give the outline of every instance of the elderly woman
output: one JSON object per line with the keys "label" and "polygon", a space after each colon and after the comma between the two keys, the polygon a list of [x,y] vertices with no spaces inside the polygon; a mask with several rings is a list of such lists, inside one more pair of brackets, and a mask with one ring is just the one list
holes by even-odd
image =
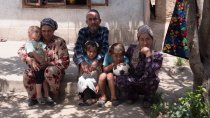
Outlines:
{"label": "elderly woman", "polygon": [[122,77],[118,79],[116,83],[118,88],[125,92],[126,96],[128,99],[129,103],[134,103],[134,101],[138,99],[138,94],[143,94],[144,96],[144,107],[148,107],[151,103],[151,99],[154,94],[155,94],[159,84],[159,79],[156,74],[156,73],[160,68],[162,64],[162,59],[163,61],[162,54],[159,53],[161,52],[156,52],[152,50],[153,48],[153,41],[154,41],[153,37],[153,33],[150,27],[146,25],[142,25],[144,26],[139,27],[137,36],[138,40],[138,44],[136,45],[130,45],[126,53],[126,54],[130,61],[130,65],[129,76],[127,77]]}
{"label": "elderly woman", "polygon": [[[46,55],[47,61],[41,66],[45,68],[44,74],[46,83],[48,84],[52,91],[54,100],[58,97],[59,93],[60,81],[64,76],[65,72],[65,70],[69,65],[70,60],[69,59],[69,55],[65,40],[61,38],[54,35],[54,32],[57,28],[57,22],[50,18],[46,18],[42,20],[40,25],[42,38],[41,39],[46,45]],[[36,91],[35,84],[36,84],[35,80],[34,71],[35,71],[41,68],[41,67],[34,59],[29,57],[26,52],[24,46],[22,46],[18,51],[18,53],[21,58],[24,62],[29,65],[29,68],[25,70],[23,77],[23,82],[28,94],[29,100],[29,101],[28,105],[31,106],[36,104],[37,103],[36,96]],[[51,103],[52,103],[52,99],[47,99],[46,102]],[[49,98],[45,93],[44,97]]]}

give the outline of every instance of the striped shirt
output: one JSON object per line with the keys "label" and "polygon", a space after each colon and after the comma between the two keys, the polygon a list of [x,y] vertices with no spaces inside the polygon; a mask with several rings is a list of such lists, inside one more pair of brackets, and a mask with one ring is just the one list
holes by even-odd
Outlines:
{"label": "striped shirt", "polygon": [[84,61],[85,61],[85,56],[86,54],[83,49],[84,46],[87,41],[94,41],[98,43],[100,48],[99,52],[97,56],[97,60],[99,61],[103,61],[105,53],[108,51],[109,44],[108,42],[108,38],[109,32],[107,28],[105,27],[99,26],[97,33],[93,35],[90,31],[88,27],[83,27],[85,28],[80,29],[77,40],[75,44],[74,53],[73,62],[74,60],[75,64],[79,64]]}

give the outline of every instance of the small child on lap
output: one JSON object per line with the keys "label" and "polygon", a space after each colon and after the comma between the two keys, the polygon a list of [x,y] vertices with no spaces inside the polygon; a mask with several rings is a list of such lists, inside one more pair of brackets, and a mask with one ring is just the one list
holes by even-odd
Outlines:
{"label": "small child on lap", "polygon": [[[41,37],[40,32],[40,28],[37,26],[30,26],[28,30],[29,41],[27,41],[25,45],[25,49],[28,55],[36,61],[40,66],[35,72],[34,70],[34,74],[36,78],[36,87],[37,99],[38,103],[42,105],[46,103],[53,103],[52,99],[49,97],[48,92],[48,86],[46,82],[45,83],[44,72],[45,68],[41,65],[46,61],[45,59],[45,55],[44,48],[47,46],[41,41],[40,40]],[[44,97],[42,95],[42,87],[43,85],[45,100]]]}

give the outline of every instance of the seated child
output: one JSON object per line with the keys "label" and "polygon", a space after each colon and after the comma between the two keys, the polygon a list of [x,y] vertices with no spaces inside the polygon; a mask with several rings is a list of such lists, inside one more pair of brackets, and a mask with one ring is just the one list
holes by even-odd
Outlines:
{"label": "seated child", "polygon": [[98,91],[98,88],[96,87],[98,76],[98,75],[101,71],[100,67],[96,67],[96,68],[92,66],[92,65],[98,54],[99,46],[97,42],[91,41],[87,41],[85,44],[84,50],[86,54],[85,58],[85,62],[87,63],[89,67],[88,67],[90,71],[89,73],[84,72],[84,69],[83,71],[81,67],[80,69],[80,73],[82,74],[79,78],[77,86],[78,88],[78,92],[81,97],[81,98],[83,101],[83,102],[78,104],[81,106],[87,106],[95,103],[96,101],[96,95]]}
{"label": "seated child", "polygon": [[[41,66],[34,72],[36,79],[36,85],[37,99],[38,103],[42,105],[46,103],[53,103],[52,99],[49,97],[48,92],[48,86],[46,82],[43,80],[45,80],[44,76],[44,72],[45,68],[42,67],[42,65],[45,61],[45,55],[44,48],[47,46],[42,42],[40,40],[40,28],[37,26],[30,26],[28,30],[29,41],[27,41],[25,45],[25,49],[28,54],[31,58],[35,59],[35,61]],[[42,93],[42,86],[43,84],[45,99],[43,98]]]}
{"label": "seated child", "polygon": [[105,86],[107,81],[108,81],[108,85],[110,90],[111,96],[111,101],[113,106],[115,106],[119,105],[119,101],[117,100],[115,86],[115,78],[116,78],[113,74],[113,68],[119,64],[124,63],[128,64],[129,60],[128,59],[125,55],[125,50],[123,44],[119,43],[115,43],[110,47],[109,51],[105,56],[103,64],[103,73],[101,73],[99,77],[99,81],[98,83],[101,94],[101,96],[98,102],[97,103],[99,107],[102,107],[105,103],[107,99],[107,97],[105,93]]}

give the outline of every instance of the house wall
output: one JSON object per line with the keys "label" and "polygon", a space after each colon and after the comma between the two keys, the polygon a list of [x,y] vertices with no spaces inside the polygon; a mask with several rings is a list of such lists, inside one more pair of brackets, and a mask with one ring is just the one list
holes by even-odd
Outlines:
{"label": "house wall", "polygon": [[156,11],[156,15],[157,19],[164,21],[170,21],[174,8],[176,0],[155,0]]}
{"label": "house wall", "polygon": [[[65,39],[69,43],[75,43],[79,29],[86,26],[85,19],[86,14],[89,9],[87,8],[56,8],[22,8],[22,0],[1,0],[0,11],[0,37],[9,40],[28,40],[27,34],[27,30],[30,25],[38,25],[43,18],[48,17],[52,18],[58,22],[58,30],[56,30],[55,34]],[[149,17],[148,12],[144,12],[144,6],[146,0],[109,0],[109,6],[94,6],[91,8],[97,9],[101,15],[102,23],[100,24],[109,28],[110,32],[110,43],[116,42],[118,41],[129,44],[136,38],[136,28],[144,23],[148,23]]]}

